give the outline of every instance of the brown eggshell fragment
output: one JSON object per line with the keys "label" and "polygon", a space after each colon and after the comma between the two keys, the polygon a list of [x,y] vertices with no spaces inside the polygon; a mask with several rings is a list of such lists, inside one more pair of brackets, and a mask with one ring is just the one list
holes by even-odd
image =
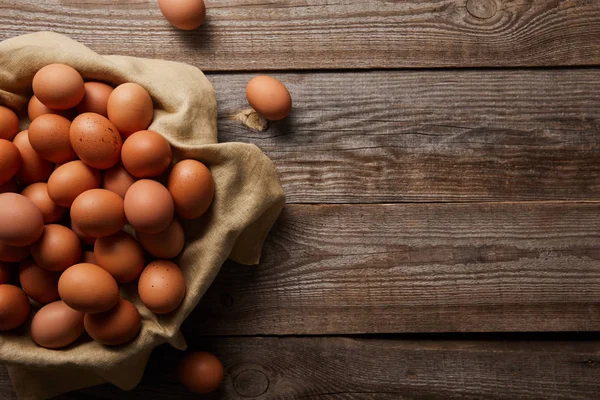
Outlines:
{"label": "brown eggshell fragment", "polygon": [[108,271],[115,279],[119,283],[125,283],[133,281],[138,278],[145,265],[144,254],[141,246],[132,236],[122,231],[110,236],[102,237],[97,239],[94,246],[94,254],[98,265]]}
{"label": "brown eggshell fragment", "polygon": [[78,196],[73,203],[70,212],[72,222],[85,236],[100,237],[109,236],[121,230],[124,226],[126,222],[123,199],[115,193],[104,189],[93,189],[85,192]]}
{"label": "brown eggshell fragment", "polygon": [[0,184],[4,184],[12,179],[20,169],[22,163],[21,156],[19,149],[11,142],[7,140],[0,139]]}
{"label": "brown eggshell fragment", "polygon": [[10,283],[11,279],[12,279],[13,269],[14,269],[13,265],[6,262],[4,262],[0,261],[0,284],[5,284]]}
{"label": "brown eggshell fragment", "polygon": [[59,280],[58,289],[61,299],[70,307],[78,311],[86,313],[94,313],[107,311],[116,305],[119,301],[119,289],[117,284],[113,277],[106,271],[97,265],[85,263],[81,263],[73,266],[64,271]]}
{"label": "brown eggshell fragment", "polygon": [[59,273],[51,272],[41,267],[32,259],[28,259],[20,262],[19,275],[19,280],[22,288],[30,298],[44,304],[57,300],[59,298],[58,287]]}
{"label": "brown eggshell fragment", "polygon": [[174,207],[173,200],[168,190],[161,184],[152,180],[144,179],[136,182],[130,187],[125,196],[124,203],[126,218],[136,231],[151,233],[157,233],[166,229],[172,221],[174,213]]}
{"label": "brown eggshell fragment", "polygon": [[0,242],[0,261],[12,263],[13,262],[19,262],[23,260],[28,257],[30,253],[29,251],[29,247],[21,247],[11,246],[1,241]]}
{"label": "brown eggshell fragment", "polygon": [[70,139],[71,145],[78,157],[89,166],[99,169],[107,169],[118,163],[120,159],[122,140],[119,132],[113,123],[101,115],[93,113],[84,113],[76,117],[71,124],[70,133]]}
{"label": "brown eggshell fragment", "polygon": [[13,144],[18,148],[21,156],[21,166],[16,176],[18,181],[24,184],[46,181],[52,172],[54,165],[49,161],[44,159],[34,150],[29,141],[28,133],[27,129],[17,134],[13,140]]}
{"label": "brown eggshell fragment", "polygon": [[95,340],[104,345],[111,346],[115,346],[124,344],[134,339],[137,335],[141,327],[141,318],[139,313],[135,306],[130,302],[121,298],[119,303],[111,309],[105,312],[85,315],[84,324],[86,332]]}
{"label": "brown eggshell fragment", "polygon": [[267,119],[272,120],[280,120],[284,118],[290,113],[292,106],[292,100],[289,92],[285,86],[276,79],[268,76],[257,76],[248,83],[246,89],[246,96],[249,103],[258,113]]}
{"label": "brown eggshell fragment", "polygon": [[211,204],[214,197],[215,186],[211,172],[205,165],[195,160],[188,159],[181,161],[174,165],[169,175],[167,187],[172,196],[175,206],[176,213],[182,218],[187,219],[192,219],[200,217],[207,211]]}
{"label": "brown eggshell fragment", "polygon": [[48,107],[43,104],[39,101],[35,95],[31,97],[31,98],[28,104],[28,114],[30,121],[34,120],[38,117],[42,115],[48,114],[52,114],[59,115],[68,119],[73,119],[73,110],[55,110]]}
{"label": "brown eggshell fragment", "polygon": [[218,358],[212,354],[205,352],[196,352],[187,354],[178,366],[178,376],[180,381],[189,391],[200,394],[206,394],[214,391],[218,389],[222,382],[224,377],[224,369],[222,364]]}
{"label": "brown eggshell fragment", "polygon": [[50,197],[48,193],[48,185],[44,182],[38,182],[25,187],[21,193],[21,194],[29,199],[39,208],[42,213],[46,224],[56,222],[60,220],[64,214],[66,210],[65,208],[57,205]]}
{"label": "brown eggshell fragment", "polygon": [[172,157],[172,152],[170,144],[163,136],[156,132],[149,130],[143,130],[134,133],[125,140],[121,152],[121,157],[124,167],[134,176],[138,178],[146,178],[159,176],[169,167]]}
{"label": "brown eggshell fragment", "polygon": [[27,296],[23,290],[15,286],[7,284],[2,284],[0,287],[0,331],[6,331],[14,329],[20,326],[27,321],[31,308],[29,300]]}
{"label": "brown eggshell fragment", "polygon": [[15,112],[9,108],[4,106],[0,106],[0,138],[11,142],[19,131],[19,119]]}
{"label": "brown eggshell fragment", "polygon": [[90,112],[98,114],[108,118],[107,107],[108,99],[113,90],[113,87],[107,84],[100,82],[87,82],[84,84],[85,90],[85,94],[82,101],[77,105],[76,109],[78,113],[83,113]]}
{"label": "brown eggshell fragment", "polygon": [[59,300],[44,306],[34,316],[31,323],[31,335],[33,340],[40,346],[51,349],[56,349],[64,347],[76,341],[84,332],[84,313],[75,310],[66,305],[64,302]]}
{"label": "brown eggshell fragment", "polygon": [[75,233],[70,229],[64,226],[56,224],[50,224],[45,226],[42,234],[38,241],[31,246],[31,253],[34,260],[42,267],[50,271],[59,272],[65,270],[79,261],[82,251],[81,242]]}
{"label": "brown eggshell fragment", "polygon": [[0,195],[0,241],[12,246],[22,247],[31,245],[41,236],[44,226],[42,213],[36,205],[26,197],[15,193],[4,193]]}
{"label": "brown eggshell fragment", "polygon": [[174,218],[169,226],[165,230],[155,234],[136,232],[137,238],[147,252],[153,256],[160,259],[170,259],[175,257],[180,254],[183,249],[185,242],[185,236],[183,228],[181,224],[177,218]]}
{"label": "brown eggshell fragment", "polygon": [[141,275],[138,284],[138,292],[141,300],[146,307],[155,314],[167,314],[177,309],[185,297],[186,291],[185,281],[182,272],[177,265],[172,262],[164,260],[158,260],[152,262],[146,266]]}
{"label": "brown eggshell fragment", "polygon": [[129,188],[136,180],[123,166],[121,163],[120,163],[104,171],[102,179],[102,187],[115,193],[124,198],[126,193]]}
{"label": "brown eggshell fragment", "polygon": [[115,88],[108,99],[107,111],[109,120],[115,125],[123,137],[126,138],[135,132],[147,129],[152,121],[154,112],[153,102],[147,91],[141,85],[130,82],[119,85]]}
{"label": "brown eggshell fragment", "polygon": [[75,107],[83,98],[85,93],[84,82],[80,74],[73,68],[67,65],[54,63],[44,66],[35,74],[32,84],[34,94],[44,105],[53,109],[64,110]]}
{"label": "brown eggshell fragment", "polygon": [[71,121],[61,116],[52,114],[45,114],[32,121],[28,129],[28,135],[30,143],[33,149],[43,158],[54,163],[61,164],[75,159],[76,155],[70,143],[70,131]]}
{"label": "brown eggshell fragment", "polygon": [[100,184],[101,176],[99,171],[91,167],[79,160],[75,160],[67,163],[60,166],[49,176],[47,189],[49,197],[57,204],[64,207],[70,207],[77,196],[88,190],[99,188]]}

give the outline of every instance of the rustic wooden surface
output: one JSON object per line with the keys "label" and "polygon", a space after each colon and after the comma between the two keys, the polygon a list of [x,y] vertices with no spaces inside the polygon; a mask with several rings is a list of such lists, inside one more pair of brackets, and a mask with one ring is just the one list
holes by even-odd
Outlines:
{"label": "rustic wooden surface", "polygon": [[[208,0],[208,22],[196,32],[178,32],[163,19],[154,0],[22,0],[0,0],[0,40],[44,29],[66,34],[102,53],[161,58],[192,63],[207,72],[217,91],[220,140],[255,143],[275,162],[289,203],[266,243],[262,263],[254,268],[227,263],[183,330],[193,348],[212,351],[222,359],[228,372],[222,390],[206,399],[512,399],[517,398],[596,399],[600,390],[600,119],[600,1],[593,0],[413,0],[406,1],[298,0]],[[154,352],[142,384],[130,393],[105,385],[68,394],[56,399],[197,399],[179,386],[173,371],[182,353],[162,346]],[[249,128],[236,117],[248,107],[243,94],[246,81],[265,69],[289,86],[294,100],[294,114],[260,132]],[[5,368],[0,366],[0,399],[15,400]]]}

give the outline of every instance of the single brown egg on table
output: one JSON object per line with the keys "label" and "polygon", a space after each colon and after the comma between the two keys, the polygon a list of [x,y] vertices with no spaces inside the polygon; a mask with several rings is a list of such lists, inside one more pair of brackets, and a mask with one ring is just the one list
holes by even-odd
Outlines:
{"label": "single brown egg on table", "polygon": [[173,218],[174,212],[174,206],[172,197],[168,190],[158,182],[152,180],[144,179],[136,182],[130,187],[125,196],[124,202],[125,214],[129,222],[133,227],[137,231],[149,233],[157,233],[166,229],[170,224]]}
{"label": "single brown egg on table", "polygon": [[103,345],[112,346],[122,345],[134,339],[140,330],[141,326],[141,317],[136,307],[130,302],[121,298],[118,304],[110,310],[104,312],[92,314],[86,314],[84,320],[85,331],[95,340]]}
{"label": "single brown egg on table", "polygon": [[43,215],[44,223],[47,224],[59,221],[67,210],[63,207],[57,205],[50,197],[48,193],[48,184],[44,182],[37,182],[28,186],[22,190],[21,194],[29,199],[39,208]]}
{"label": "single brown egg on table", "polygon": [[8,262],[4,262],[0,261],[0,284],[5,284],[10,283],[10,282],[12,278],[14,266]]}
{"label": "single brown egg on table", "polygon": [[109,190],[117,194],[124,199],[126,193],[129,188],[136,180],[124,167],[121,163],[120,163],[104,171],[102,178],[102,188]]}
{"label": "single brown egg on table", "polygon": [[56,224],[50,224],[45,226],[41,237],[32,245],[30,250],[33,258],[40,266],[50,271],[57,272],[63,271],[78,262],[81,256],[82,250],[81,243],[77,235],[70,229],[64,226]]}
{"label": "single brown egg on table", "polygon": [[248,83],[246,89],[246,96],[249,103],[258,113],[267,119],[275,121],[283,119],[290,113],[292,106],[292,100],[289,92],[283,84],[274,78],[267,76],[257,76]]}
{"label": "single brown egg on table", "polygon": [[33,95],[30,100],[28,104],[28,116],[31,121],[35,120],[39,116],[47,114],[52,114],[59,115],[70,120],[74,117],[73,110],[55,110],[48,107],[43,104],[39,101],[35,95]]}
{"label": "single brown egg on table", "polygon": [[40,346],[51,349],[56,349],[64,347],[76,341],[84,332],[84,313],[75,310],[65,304],[64,302],[59,300],[43,306],[34,316],[31,323],[31,337]]}
{"label": "single brown egg on table", "polygon": [[111,94],[108,100],[107,110],[108,118],[117,128],[124,139],[136,132],[147,129],[152,121],[154,113],[154,109],[152,100],[148,92],[141,86],[135,83],[125,83],[116,87]]}
{"label": "single brown egg on table", "polygon": [[94,313],[107,311],[119,303],[119,289],[117,284],[113,277],[105,270],[99,266],[93,264],[81,263],[72,266],[62,273],[58,283],[58,289],[61,299],[70,307],[78,311],[86,313]]}
{"label": "single brown egg on table", "polygon": [[49,197],[57,204],[63,207],[70,207],[77,196],[88,190],[100,188],[101,175],[99,171],[89,166],[80,160],[76,160],[67,163],[60,166],[49,176],[47,189]]}
{"label": "single brown egg on table", "polygon": [[[78,196],[74,201],[71,207],[70,212],[72,222],[85,236],[100,237],[109,236],[118,232],[125,226],[126,220],[124,210],[124,201],[120,196],[113,192],[103,189],[93,189],[85,192]],[[153,201],[149,198],[148,201]]]}
{"label": "single brown egg on table", "polygon": [[22,288],[29,297],[43,304],[57,300],[59,298],[58,289],[58,281],[61,274],[49,271],[41,267],[32,259],[26,259],[20,263],[19,274],[19,281]]}
{"label": "single brown egg on table", "polygon": [[33,148],[30,143],[27,129],[17,134],[13,140],[13,144],[18,148],[21,156],[21,166],[16,176],[18,181],[24,184],[28,184],[46,181],[52,172],[54,167],[54,165],[49,161],[42,158]]}
{"label": "single brown egg on table", "polygon": [[79,104],[83,98],[85,93],[84,81],[80,74],[73,68],[64,64],[49,64],[40,69],[34,76],[32,84],[34,94],[41,103],[50,108],[58,110],[64,110],[72,108]]}
{"label": "single brown egg on table", "polygon": [[85,251],[84,253],[83,251],[80,261],[80,263],[88,263],[98,265],[95,255],[93,251]]}
{"label": "single brown egg on table", "polygon": [[0,287],[0,331],[6,331],[14,329],[20,326],[27,321],[31,310],[29,299],[23,290],[13,285],[7,284],[2,284]]}
{"label": "single brown egg on table", "polygon": [[178,308],[185,296],[186,292],[185,280],[182,272],[177,265],[172,262],[164,260],[157,260],[148,264],[142,272],[138,282],[138,293],[143,304],[152,312],[156,314],[166,314],[171,312]]}
{"label": "single brown egg on table", "polygon": [[194,352],[186,355],[179,365],[178,370],[178,376],[180,381],[186,388],[192,392],[200,394],[206,394],[217,390],[222,383],[224,376],[224,369],[222,364],[216,356],[207,352]]}
{"label": "single brown egg on table", "polygon": [[95,243],[94,248],[94,254],[98,264],[112,275],[119,284],[131,282],[138,278],[145,265],[144,253],[140,244],[132,236],[125,232],[121,231],[110,236],[98,238]]}
{"label": "single brown egg on table", "polygon": [[19,131],[19,119],[15,112],[9,108],[4,106],[0,106],[0,138],[11,142]]}
{"label": "single brown egg on table", "polygon": [[21,156],[19,149],[11,142],[7,140],[0,139],[0,184],[4,184],[10,180],[16,175],[20,168],[22,163]]}
{"label": "single brown egg on table", "polygon": [[172,151],[169,142],[161,135],[155,131],[147,130],[143,130],[134,133],[125,140],[121,152],[122,163],[129,173],[138,178],[143,178],[156,177],[160,175],[169,167],[172,157]]}
{"label": "single brown egg on table", "polygon": [[164,17],[175,27],[182,30],[193,30],[198,28],[204,21],[206,13],[206,7],[203,0],[158,0],[159,7]]}
{"label": "single brown egg on table", "polygon": [[214,197],[215,186],[210,170],[203,164],[198,161],[189,159],[181,161],[174,165],[169,175],[167,187],[174,201],[176,213],[182,218],[187,219],[192,219],[200,217],[207,211],[211,204]]}
{"label": "single brown egg on table", "polygon": [[84,113],[89,112],[99,114],[105,117],[108,117],[107,108],[108,99],[113,90],[113,87],[107,84],[100,82],[87,82],[84,84],[85,90],[85,94],[82,101],[77,105],[76,109],[78,113]]}
{"label": "single brown egg on table", "polygon": [[43,218],[43,214],[33,202],[24,196],[14,193],[4,193],[0,195],[0,241],[12,246],[22,247],[31,245],[40,237],[44,229]]}
{"label": "single brown egg on table", "polygon": [[96,237],[90,236],[85,235],[77,226],[78,225],[74,224],[71,220],[71,229],[79,238],[82,243],[88,245],[94,245],[96,240]]}
{"label": "single brown egg on table", "polygon": [[171,224],[163,231],[153,234],[140,232],[136,232],[137,238],[146,251],[156,258],[163,259],[170,259],[175,257],[180,254],[183,249],[185,242],[185,236],[183,228],[181,224],[177,218],[173,218]]}
{"label": "single brown egg on table", "polygon": [[122,141],[119,131],[109,120],[101,115],[93,113],[84,113],[76,117],[71,124],[70,133],[70,141],[73,148],[78,157],[85,163],[93,168],[102,169],[107,169],[117,164],[120,160]]}
{"label": "single brown egg on table", "polygon": [[6,262],[10,263],[19,262],[23,260],[29,256],[30,252],[28,247],[23,247],[11,246],[7,244],[0,240],[0,261]]}
{"label": "single brown egg on table", "polygon": [[18,193],[20,189],[19,185],[17,183],[14,179],[12,179],[2,184],[0,184],[0,194],[5,193]]}
{"label": "single brown egg on table", "polygon": [[28,138],[33,149],[43,158],[57,164],[62,164],[75,159],[76,155],[70,143],[70,131],[71,121],[61,116],[52,114],[45,114],[32,121],[28,129]]}

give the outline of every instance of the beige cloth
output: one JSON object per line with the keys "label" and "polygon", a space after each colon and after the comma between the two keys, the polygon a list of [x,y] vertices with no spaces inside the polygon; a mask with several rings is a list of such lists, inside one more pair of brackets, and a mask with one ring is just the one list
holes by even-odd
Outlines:
{"label": "beige cloth", "polygon": [[0,43],[0,104],[21,110],[25,107],[30,96],[32,79],[37,70],[50,63],[65,63],[77,69],[86,80],[101,80],[116,86],[124,82],[136,82],[146,88],[153,98],[156,110],[154,120],[150,128],[163,134],[173,144],[176,158],[196,158],[209,166],[215,181],[215,197],[210,211],[200,219],[186,222],[187,243],[179,261],[187,282],[187,294],[181,307],[170,315],[156,316],[147,310],[138,299],[135,283],[122,286],[121,295],[134,302],[140,311],[143,321],[140,335],[132,343],[116,348],[105,347],[91,340],[83,340],[63,350],[44,349],[33,343],[25,327],[19,333],[0,333],[0,360],[8,363],[11,380],[20,399],[34,400],[48,398],[64,392],[109,381],[123,389],[132,389],[139,382],[152,349],[167,341],[180,350],[187,347],[179,328],[205,292],[227,257],[244,264],[258,263],[263,241],[284,206],[285,198],[273,164],[256,146],[238,143],[217,144],[217,106],[213,88],[201,71],[192,66],[174,62],[118,56],[101,56],[79,43],[55,33],[42,32],[5,40]]}

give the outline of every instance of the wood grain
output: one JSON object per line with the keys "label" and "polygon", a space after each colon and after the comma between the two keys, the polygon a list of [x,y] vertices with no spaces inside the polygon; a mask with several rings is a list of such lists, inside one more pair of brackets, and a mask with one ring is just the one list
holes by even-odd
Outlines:
{"label": "wood grain", "polygon": [[289,119],[272,124],[266,132],[253,131],[233,117],[247,105],[243,92],[251,74],[209,75],[216,89],[220,113],[219,136],[221,141],[242,141],[256,144],[273,160],[279,172],[289,203],[345,203],[549,200],[600,199],[600,69],[558,70],[511,70],[411,71],[356,73],[290,74],[275,75],[289,86],[294,100],[294,111]]}
{"label": "wood grain", "polygon": [[594,65],[600,63],[600,3],[594,0],[544,1],[500,0],[451,0],[367,1],[340,0],[335,1],[309,0],[207,0],[208,13],[206,22],[200,30],[185,33],[172,28],[162,16],[155,0],[131,0],[125,1],[103,0],[86,1],[76,0],[0,0],[0,39],[43,30],[50,30],[68,35],[101,53],[160,58],[187,62],[209,71],[369,68],[394,68],[504,66]]}
{"label": "wood grain", "polygon": [[226,264],[196,310],[184,325],[184,331],[190,338],[204,335],[339,334],[418,332],[600,331],[600,249],[600,203],[521,203],[368,205],[288,205],[266,242],[261,265],[254,267]]}

